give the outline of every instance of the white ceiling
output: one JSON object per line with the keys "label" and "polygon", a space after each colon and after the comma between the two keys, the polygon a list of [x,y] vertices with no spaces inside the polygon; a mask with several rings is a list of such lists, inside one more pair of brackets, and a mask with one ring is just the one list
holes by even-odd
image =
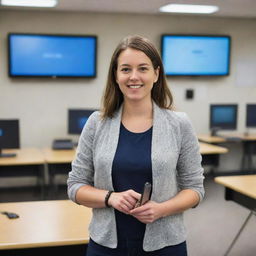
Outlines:
{"label": "white ceiling", "polygon": [[[57,6],[53,8],[40,8],[43,10],[50,11],[48,10],[63,11],[95,12],[120,13],[153,14],[159,14],[158,9],[163,5],[171,3],[203,4],[214,5],[218,5],[220,10],[216,13],[215,13],[208,16],[231,17],[256,18],[256,0],[60,0]],[[32,10],[36,10],[39,8],[26,8],[8,7],[0,6],[0,10]],[[173,14],[161,14],[164,15],[175,15]]]}

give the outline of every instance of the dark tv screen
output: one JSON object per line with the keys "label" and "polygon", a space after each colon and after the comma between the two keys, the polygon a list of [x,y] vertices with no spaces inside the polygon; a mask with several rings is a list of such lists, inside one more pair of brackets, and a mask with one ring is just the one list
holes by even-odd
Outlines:
{"label": "dark tv screen", "polygon": [[230,65],[230,50],[231,40],[230,36],[190,35],[162,35],[162,39],[161,52],[166,76],[224,76],[229,75]]}
{"label": "dark tv screen", "polygon": [[56,35],[34,34],[26,34],[10,33],[8,36],[9,60],[9,76],[14,77],[86,77],[91,78],[96,77],[96,66],[97,44],[97,36],[77,35]]}

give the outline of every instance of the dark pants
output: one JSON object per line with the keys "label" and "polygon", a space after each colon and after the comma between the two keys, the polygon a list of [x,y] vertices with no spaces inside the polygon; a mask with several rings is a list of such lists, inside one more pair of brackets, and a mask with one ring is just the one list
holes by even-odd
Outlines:
{"label": "dark pants", "polygon": [[91,239],[88,245],[87,252],[86,256],[187,256],[187,253],[186,242],[181,243],[177,245],[165,247],[165,248],[151,252],[145,252],[142,248],[142,243],[141,239],[140,241],[134,240],[136,241],[130,241],[130,240],[119,243],[117,248],[113,249],[99,245],[92,240]]}

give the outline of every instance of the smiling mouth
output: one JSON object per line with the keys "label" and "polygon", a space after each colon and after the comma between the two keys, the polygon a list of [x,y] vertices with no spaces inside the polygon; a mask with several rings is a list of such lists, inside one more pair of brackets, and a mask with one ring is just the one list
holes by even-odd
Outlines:
{"label": "smiling mouth", "polygon": [[129,88],[133,89],[137,89],[142,87],[144,85],[128,85]]}

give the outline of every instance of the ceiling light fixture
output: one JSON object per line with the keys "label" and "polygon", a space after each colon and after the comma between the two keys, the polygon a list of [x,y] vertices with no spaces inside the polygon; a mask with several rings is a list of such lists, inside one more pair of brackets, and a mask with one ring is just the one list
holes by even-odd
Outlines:
{"label": "ceiling light fixture", "polygon": [[196,5],[178,4],[169,4],[159,8],[160,12],[180,13],[189,13],[206,14],[210,14],[218,11],[219,9],[220,8],[216,6],[204,5]]}
{"label": "ceiling light fixture", "polygon": [[1,5],[8,6],[14,6],[31,7],[53,7],[57,5],[57,0],[1,0]]}

